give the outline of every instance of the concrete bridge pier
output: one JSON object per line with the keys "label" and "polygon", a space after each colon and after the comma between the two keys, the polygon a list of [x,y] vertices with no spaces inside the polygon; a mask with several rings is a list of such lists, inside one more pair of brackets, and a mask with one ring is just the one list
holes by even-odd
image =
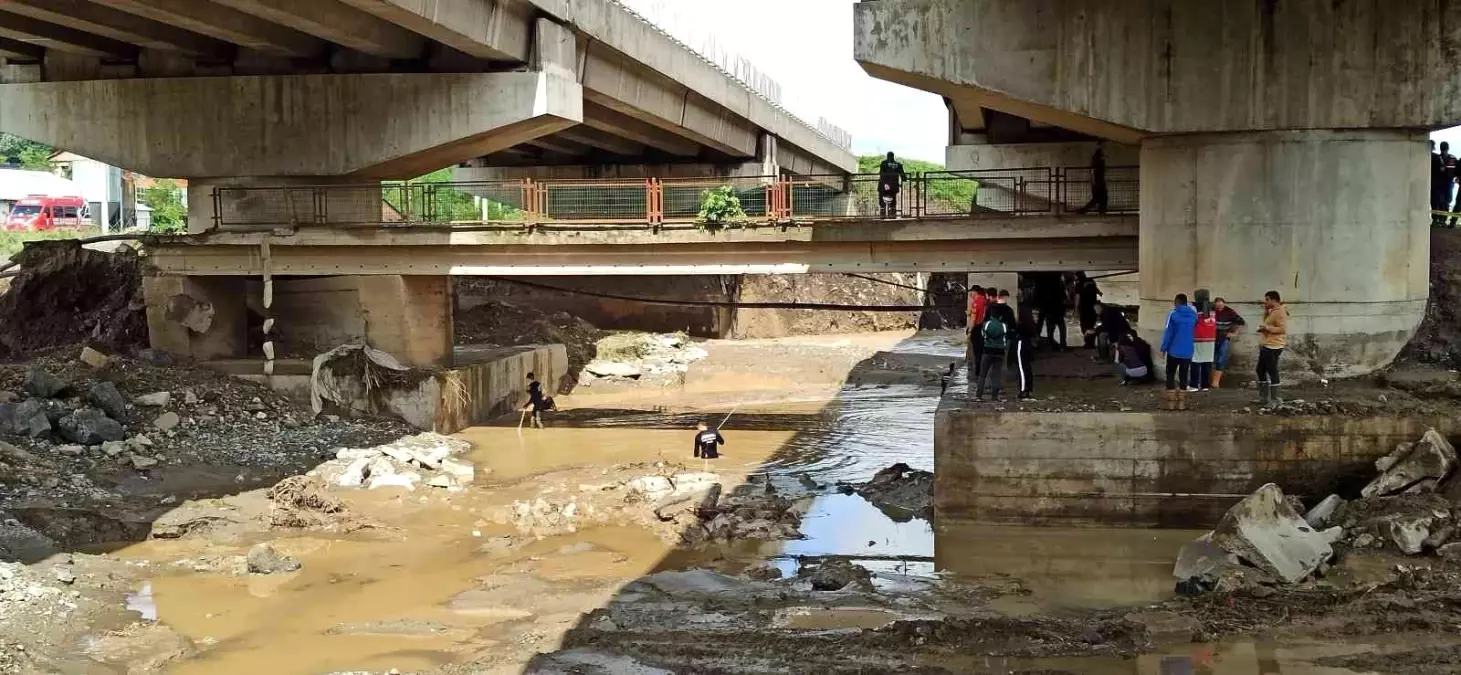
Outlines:
{"label": "concrete bridge pier", "polygon": [[1253,352],[1259,343],[1253,329],[1261,319],[1264,292],[1276,289],[1290,310],[1289,370],[1334,376],[1359,375],[1387,365],[1406,343],[1423,316],[1428,295],[1427,136],[1421,131],[1374,129],[1245,132],[1163,136],[1144,140],[1141,151],[1140,262],[1141,329],[1159,340],[1174,295],[1205,286],[1235,306],[1251,326],[1236,349]]}
{"label": "concrete bridge pier", "polygon": [[143,278],[152,347],[199,361],[225,360],[259,356],[250,352],[250,345],[263,341],[261,321],[265,315],[274,319],[272,334],[281,351],[292,348],[312,355],[342,344],[363,340],[372,347],[388,352],[406,365],[424,367],[451,366],[453,345],[451,280],[445,276],[387,275],[354,275],[346,276],[276,279],[273,284],[270,307],[264,308],[264,283],[256,278],[221,276],[156,276]]}

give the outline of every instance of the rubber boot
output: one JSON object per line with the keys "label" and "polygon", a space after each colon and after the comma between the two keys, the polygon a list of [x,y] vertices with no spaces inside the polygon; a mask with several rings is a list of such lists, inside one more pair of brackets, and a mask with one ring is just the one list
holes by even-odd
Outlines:
{"label": "rubber boot", "polygon": [[1176,396],[1177,392],[1173,390],[1163,390],[1160,405],[1160,409],[1166,411],[1171,411],[1176,409]]}
{"label": "rubber boot", "polygon": [[1259,395],[1258,405],[1264,407],[1269,407],[1271,400],[1271,385],[1265,381],[1260,381],[1257,386]]}
{"label": "rubber boot", "polygon": [[1176,396],[1176,403],[1175,410],[1184,411],[1188,410],[1187,401],[1187,392],[1185,391],[1179,390],[1175,392]]}
{"label": "rubber boot", "polygon": [[1212,389],[1219,389],[1223,374],[1223,371],[1217,370],[1212,371],[1211,386]]}
{"label": "rubber boot", "polygon": [[1276,409],[1282,406],[1281,388],[1279,384],[1269,384],[1268,389],[1269,394],[1268,397],[1269,400],[1267,406],[1271,409]]}

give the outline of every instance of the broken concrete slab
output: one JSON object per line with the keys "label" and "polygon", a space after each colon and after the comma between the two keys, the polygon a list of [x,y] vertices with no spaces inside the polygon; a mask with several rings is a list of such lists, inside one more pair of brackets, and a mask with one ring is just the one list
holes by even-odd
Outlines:
{"label": "broken concrete slab", "polygon": [[1331,518],[1337,509],[1346,502],[1340,495],[1331,494],[1304,514],[1304,520],[1317,530],[1327,527]]}
{"label": "broken concrete slab", "polygon": [[169,405],[171,401],[171,393],[167,391],[160,391],[152,393],[138,396],[133,399],[134,403],[139,406],[150,407],[165,407]]}
{"label": "broken concrete slab", "polygon": [[1232,554],[1212,542],[1212,533],[1210,532],[1186,544],[1180,549],[1173,571],[1173,576],[1179,580],[1184,580],[1214,574],[1231,563]]}
{"label": "broken concrete slab", "polygon": [[628,363],[595,360],[583,367],[585,371],[597,377],[613,378],[639,379],[642,373],[639,367]]}
{"label": "broken concrete slab", "polygon": [[1422,514],[1411,514],[1406,516],[1398,516],[1393,518],[1387,523],[1386,534],[1400,551],[1408,555],[1415,555],[1421,553],[1424,547],[1424,542],[1429,536],[1432,519]]}
{"label": "broken concrete slab", "polygon": [[1442,435],[1433,428],[1427,430],[1421,439],[1410,446],[1409,450],[1402,452],[1404,444],[1396,451],[1375,463],[1382,473],[1360,492],[1364,498],[1391,495],[1401,492],[1425,479],[1433,479],[1438,482],[1443,481],[1451,474],[1457,463],[1456,451]]}
{"label": "broken concrete slab", "polygon": [[334,484],[340,487],[360,487],[365,480],[367,470],[374,457],[360,457],[355,459],[348,465],[343,473],[336,477]]}
{"label": "broken concrete slab", "polygon": [[1212,543],[1287,583],[1295,583],[1305,578],[1334,555],[1331,546],[1286,503],[1282,489],[1271,483],[1263,486],[1228,511],[1212,534]]}

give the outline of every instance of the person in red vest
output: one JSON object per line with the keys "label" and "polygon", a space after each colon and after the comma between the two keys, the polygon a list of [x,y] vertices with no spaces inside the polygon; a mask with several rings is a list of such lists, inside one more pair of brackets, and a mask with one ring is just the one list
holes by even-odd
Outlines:
{"label": "person in red vest", "polygon": [[1210,390],[1218,330],[1218,322],[1211,306],[1204,306],[1199,313],[1197,322],[1194,328],[1194,353],[1192,359],[1190,381],[1186,391],[1193,392]]}
{"label": "person in red vest", "polygon": [[982,324],[989,304],[989,300],[984,288],[978,285],[973,285],[969,290],[967,330],[968,344],[966,350],[966,367],[969,382],[976,382],[981,372],[980,365],[982,354],[982,343],[978,335],[979,328]]}

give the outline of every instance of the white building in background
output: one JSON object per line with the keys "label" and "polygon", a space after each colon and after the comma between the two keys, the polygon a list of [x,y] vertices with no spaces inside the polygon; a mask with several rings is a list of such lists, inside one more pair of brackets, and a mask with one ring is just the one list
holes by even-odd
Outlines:
{"label": "white building in background", "polygon": [[12,206],[18,201],[27,197],[38,195],[49,197],[65,197],[82,196],[81,188],[73,181],[48,172],[19,169],[0,169],[0,222],[7,218]]}
{"label": "white building in background", "polygon": [[92,221],[104,232],[113,232],[129,229],[138,225],[135,192],[132,177],[122,169],[66,151],[59,151],[49,157],[59,175],[69,178],[81,192],[76,193],[87,201]]}

